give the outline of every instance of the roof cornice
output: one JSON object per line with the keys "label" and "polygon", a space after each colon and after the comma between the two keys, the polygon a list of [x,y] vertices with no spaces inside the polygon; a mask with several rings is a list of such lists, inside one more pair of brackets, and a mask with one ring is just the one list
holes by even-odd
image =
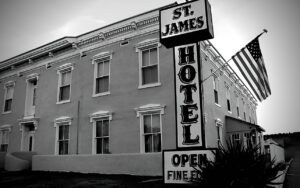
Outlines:
{"label": "roof cornice", "polygon": [[143,28],[151,27],[153,25],[158,25],[159,21],[159,10],[163,8],[170,7],[175,5],[178,3],[173,3],[168,5],[152,10],[146,12],[117,22],[89,32],[79,35],[75,37],[64,37],[55,41],[49,43],[19,55],[6,60],[0,62],[0,70],[8,69],[9,70],[14,69],[16,64],[23,63],[27,63],[29,64],[36,63],[31,59],[41,56],[45,54],[49,54],[49,58],[52,52],[61,48],[71,46],[76,49],[83,48],[92,44],[107,40],[114,38],[123,34],[127,34]]}

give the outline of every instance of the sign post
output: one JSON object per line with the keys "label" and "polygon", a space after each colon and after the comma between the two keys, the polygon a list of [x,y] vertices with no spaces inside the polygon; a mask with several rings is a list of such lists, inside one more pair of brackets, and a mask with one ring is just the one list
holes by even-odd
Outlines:
{"label": "sign post", "polygon": [[213,155],[211,151],[205,148],[205,140],[203,116],[203,96],[201,80],[202,80],[202,72],[200,53],[200,41],[213,38],[213,31],[211,11],[211,7],[207,0],[198,0],[194,1],[189,1],[175,6],[160,10],[160,42],[168,48],[174,47],[174,65],[176,108],[176,129],[177,135],[176,144],[177,150],[173,151],[163,151],[164,183],[187,183],[194,178],[199,178],[197,172],[193,167],[201,165],[204,159],[213,160]]}

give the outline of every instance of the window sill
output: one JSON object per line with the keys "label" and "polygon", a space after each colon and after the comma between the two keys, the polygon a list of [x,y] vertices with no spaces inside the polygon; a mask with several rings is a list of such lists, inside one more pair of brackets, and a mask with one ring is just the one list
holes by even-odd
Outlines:
{"label": "window sill", "polygon": [[221,105],[217,103],[214,104],[219,107],[220,109],[221,107]]}
{"label": "window sill", "polygon": [[94,93],[92,97],[96,97],[105,96],[110,94],[110,91],[101,93],[95,94]]}
{"label": "window sill", "polygon": [[4,111],[6,112],[2,112],[2,114],[9,114],[13,112],[11,111]]}
{"label": "window sill", "polygon": [[232,114],[232,111],[228,111],[229,114]]}
{"label": "window sill", "polygon": [[65,100],[63,101],[59,101],[55,104],[62,104],[69,103],[71,101],[69,100]]}
{"label": "window sill", "polygon": [[161,83],[159,82],[157,83],[155,83],[143,85],[139,85],[138,89],[143,89],[148,88],[161,86]]}

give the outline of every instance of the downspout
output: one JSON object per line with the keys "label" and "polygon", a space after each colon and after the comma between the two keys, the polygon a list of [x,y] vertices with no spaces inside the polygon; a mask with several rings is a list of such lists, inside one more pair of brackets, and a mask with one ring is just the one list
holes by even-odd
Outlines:
{"label": "downspout", "polygon": [[76,123],[77,121],[76,126],[76,155],[80,154],[79,153],[79,122],[80,108],[80,102],[78,99],[77,104],[77,119]]}

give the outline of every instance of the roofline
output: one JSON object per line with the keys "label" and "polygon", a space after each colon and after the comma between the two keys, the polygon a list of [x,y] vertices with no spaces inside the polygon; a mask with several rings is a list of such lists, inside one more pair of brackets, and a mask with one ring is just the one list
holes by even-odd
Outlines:
{"label": "roofline", "polygon": [[265,129],[264,129],[260,126],[256,124],[251,123],[246,121],[244,121],[240,119],[225,115],[225,119],[231,119],[236,120],[240,122],[248,124],[249,126],[253,126],[262,131],[263,132],[265,132]]}
{"label": "roofline", "polygon": [[144,12],[124,19],[99,28],[93,30],[76,36],[65,36],[56,40],[50,42],[43,45],[37,47],[28,51],[26,51],[22,53],[12,57],[4,60],[0,62],[0,66],[3,63],[7,62],[13,59],[21,56],[34,51],[40,48],[46,47],[46,46],[54,43],[60,41],[70,39],[76,39],[85,35],[87,35],[98,30],[106,28],[111,26],[125,21],[133,18],[138,17],[145,14],[169,7],[175,6],[179,3],[175,2],[167,5]]}

